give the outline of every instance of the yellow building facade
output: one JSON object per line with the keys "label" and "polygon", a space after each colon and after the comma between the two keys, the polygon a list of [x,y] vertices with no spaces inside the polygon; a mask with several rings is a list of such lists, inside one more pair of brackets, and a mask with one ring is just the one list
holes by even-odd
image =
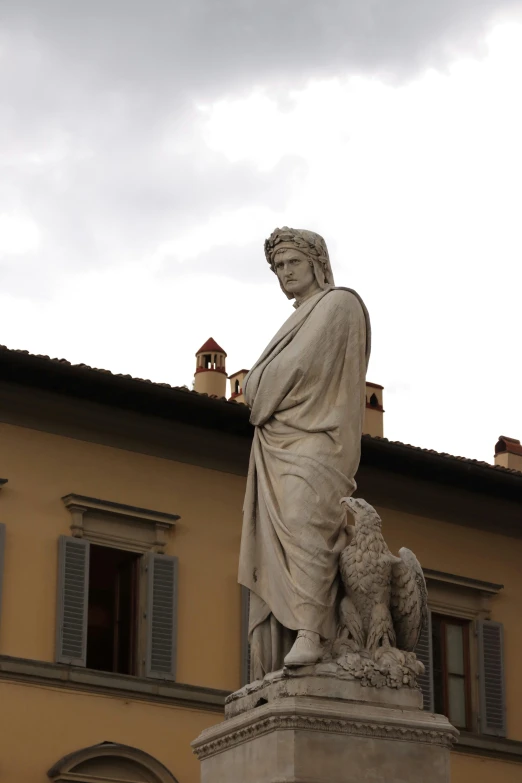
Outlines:
{"label": "yellow building facade", "polygon": [[[241,528],[241,513],[251,435],[246,406],[221,398],[105,372],[0,348],[0,554],[1,558],[0,663],[1,724],[0,783],[43,783],[47,781],[124,781],[197,783],[200,768],[189,746],[204,728],[222,720],[224,699],[244,681],[245,640],[241,591],[236,578]],[[522,646],[522,472],[511,467],[488,465],[386,441],[376,429],[364,436],[358,493],[378,508],[390,548],[411,547],[426,570],[432,626],[422,653],[429,667],[423,691],[436,708],[450,711],[461,724],[461,738],[452,756],[453,783],[522,781],[522,678],[517,655]],[[367,401],[374,426],[382,428],[382,388],[370,384]],[[226,382],[223,359],[212,359]]]}

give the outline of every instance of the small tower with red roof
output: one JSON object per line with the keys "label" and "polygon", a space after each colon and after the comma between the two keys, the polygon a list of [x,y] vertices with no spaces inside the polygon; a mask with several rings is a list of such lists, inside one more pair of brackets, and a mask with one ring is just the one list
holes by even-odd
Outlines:
{"label": "small tower with red roof", "polygon": [[210,396],[225,397],[227,377],[226,368],[226,353],[216,342],[213,338],[209,338],[200,349],[196,352],[196,367],[194,385],[194,390],[198,392],[207,394]]}

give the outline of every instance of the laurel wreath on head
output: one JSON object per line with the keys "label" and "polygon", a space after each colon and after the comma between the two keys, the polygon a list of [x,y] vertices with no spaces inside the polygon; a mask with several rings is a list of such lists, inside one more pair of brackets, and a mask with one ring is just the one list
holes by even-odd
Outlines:
{"label": "laurel wreath on head", "polygon": [[266,258],[273,272],[275,272],[275,255],[280,244],[285,243],[290,243],[311,258],[312,261],[318,261],[322,267],[326,283],[332,283],[329,279],[329,258],[326,244],[321,236],[310,231],[295,229],[284,226],[273,231],[269,238],[265,240],[264,249]]}

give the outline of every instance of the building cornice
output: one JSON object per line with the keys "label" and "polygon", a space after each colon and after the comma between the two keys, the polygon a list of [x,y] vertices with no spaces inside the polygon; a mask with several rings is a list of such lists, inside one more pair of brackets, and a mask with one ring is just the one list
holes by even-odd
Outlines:
{"label": "building cornice", "polygon": [[[32,391],[41,390],[128,411],[133,411],[151,418],[182,422],[186,425],[215,430],[250,439],[254,430],[249,420],[250,412],[246,405],[220,398],[214,398],[188,389],[117,374],[44,356],[38,356],[0,346],[0,381],[27,387]],[[361,464],[432,482],[437,482],[484,494],[492,495],[516,502],[522,502],[522,472],[471,459],[459,457],[382,438],[365,435],[362,439]]]}
{"label": "building cornice", "polygon": [[497,595],[504,586],[501,584],[494,583],[430,569],[424,568],[423,571],[425,578],[434,582],[442,583],[477,591],[484,595],[489,596]]}
{"label": "building cornice", "polygon": [[471,755],[495,758],[504,761],[508,761],[522,764],[522,741],[494,737],[464,732],[461,731],[459,738],[453,748],[454,751]]}
{"label": "building cornice", "polygon": [[175,522],[180,519],[179,515],[163,512],[148,509],[90,497],[71,493],[61,498],[67,509],[75,508],[79,508],[85,511],[96,511],[119,517],[131,518],[139,521],[165,525],[171,528],[175,526]]}
{"label": "building cornice", "polygon": [[[84,538],[96,544],[121,547],[142,553],[152,551],[164,554],[168,535],[175,527],[176,521],[180,519],[179,515],[71,493],[61,498],[64,504],[71,514],[71,534],[75,537]],[[114,521],[115,525],[102,525],[90,524],[93,516]],[[144,534],[144,530],[148,530],[148,534]]]}
{"label": "building cornice", "polygon": [[[151,681],[146,679],[85,669],[29,659],[0,655],[0,680],[23,683],[42,687],[63,688],[69,691],[78,691],[163,704],[212,712],[221,716],[224,711],[225,698],[231,694],[227,691],[164,681]],[[461,732],[452,750],[459,753],[496,758],[501,760],[522,763],[522,741]],[[355,727],[355,732],[376,732],[378,727]],[[270,726],[263,721],[254,731],[270,731]],[[317,724],[308,724],[302,728],[319,728]],[[288,729],[297,727],[289,724]],[[431,739],[437,742],[437,737]]]}
{"label": "building cornice", "polygon": [[48,687],[58,687],[73,691],[91,692],[140,701],[156,702],[223,714],[225,699],[231,692],[221,690],[172,682],[142,678],[29,659],[0,655],[0,679]]}

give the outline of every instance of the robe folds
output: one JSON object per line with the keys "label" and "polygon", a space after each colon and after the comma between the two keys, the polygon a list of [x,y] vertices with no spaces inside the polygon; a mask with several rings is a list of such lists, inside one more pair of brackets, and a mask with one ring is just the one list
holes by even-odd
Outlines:
{"label": "robe folds", "polygon": [[[251,591],[249,638],[261,623],[282,628],[283,633],[305,630],[317,632],[325,639],[335,636],[339,554],[347,543],[345,513],[340,504],[341,498],[352,494],[356,487],[354,479],[360,460],[360,447],[365,401],[365,380],[370,347],[370,326],[367,310],[358,295],[349,289],[328,287],[303,302],[282,326],[245,379],[244,394],[251,411],[251,422],[255,427],[246,489],[238,581]],[[274,670],[265,660],[263,671]],[[272,659],[281,657],[273,651]]]}

